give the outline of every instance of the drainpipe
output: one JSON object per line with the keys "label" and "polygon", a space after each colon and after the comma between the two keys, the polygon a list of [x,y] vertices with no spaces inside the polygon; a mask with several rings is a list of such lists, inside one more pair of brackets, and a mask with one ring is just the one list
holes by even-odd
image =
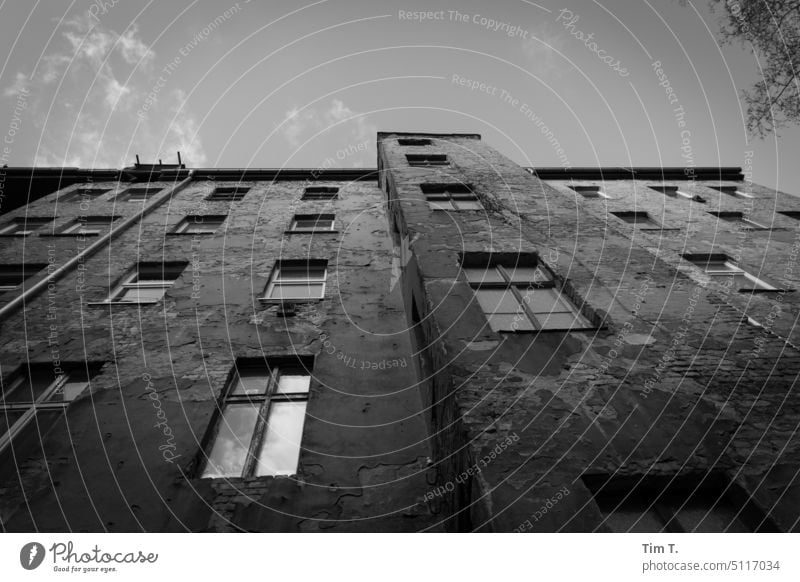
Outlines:
{"label": "drainpipe", "polygon": [[0,320],[24,304],[75,267],[96,253],[124,232],[131,226],[135,224],[172,197],[176,193],[185,188],[194,178],[195,170],[190,170],[186,178],[156,197],[138,213],[127,218],[115,228],[101,237],[88,247],[72,258],[51,272],[35,284],[27,288],[19,295],[0,309]]}

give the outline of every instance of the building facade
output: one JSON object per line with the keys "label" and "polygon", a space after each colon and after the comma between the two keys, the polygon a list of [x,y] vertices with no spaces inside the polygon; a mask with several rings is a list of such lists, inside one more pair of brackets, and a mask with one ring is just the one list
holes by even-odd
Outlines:
{"label": "building facade", "polygon": [[0,217],[0,524],[8,531],[795,531],[800,510],[797,374],[800,364],[796,331],[800,200],[753,184],[739,168],[521,168],[471,134],[379,133],[377,169],[233,170],[140,165],[113,172],[71,171],[69,181]]}

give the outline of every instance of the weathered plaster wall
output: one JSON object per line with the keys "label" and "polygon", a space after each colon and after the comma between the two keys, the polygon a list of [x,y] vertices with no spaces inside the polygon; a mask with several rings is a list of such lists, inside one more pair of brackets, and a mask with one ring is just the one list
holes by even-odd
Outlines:
{"label": "weathered plaster wall", "polygon": [[[426,506],[419,502],[425,487],[429,450],[411,363],[400,287],[392,283],[393,252],[381,193],[374,182],[339,182],[340,198],[332,202],[300,201],[304,181],[242,183],[252,188],[245,199],[237,203],[204,201],[211,188],[234,183],[195,181],[86,262],[83,274],[75,271],[3,321],[0,342],[4,378],[22,362],[85,361],[104,362],[102,371],[45,440],[43,455],[21,460],[0,486],[0,517],[7,530],[92,531],[222,531],[417,531],[432,523]],[[298,477],[216,480],[196,479],[197,454],[235,358],[293,354],[315,356],[313,377]],[[278,307],[258,303],[276,259],[328,259],[329,276],[325,300],[300,307],[295,317],[277,316]],[[105,299],[111,286],[138,261],[183,260],[189,264],[162,302],[149,306],[94,306],[86,303]],[[26,260],[47,262],[48,243],[55,243],[54,262],[59,264],[75,254],[76,238],[32,236],[1,241],[0,263],[18,263],[23,247]],[[56,205],[53,194],[28,207],[29,215],[57,215],[56,229],[75,215],[134,214],[142,203],[115,203],[109,194],[82,211],[77,202]],[[284,235],[294,213],[335,212],[338,233]],[[211,236],[168,235],[184,216],[197,213],[230,215],[221,229]]]}
{"label": "weathered plaster wall", "polygon": [[[749,492],[782,528],[790,529],[797,520],[798,491],[784,486],[798,467],[797,397],[794,385],[800,365],[796,349],[781,336],[748,323],[742,312],[746,308],[757,321],[777,300],[778,294],[724,294],[678,253],[703,252],[710,241],[730,244],[726,225],[718,228],[702,210],[719,202],[725,209],[736,201],[713,196],[705,184],[691,184],[709,201],[705,204],[670,198],[632,182],[604,184],[613,199],[584,201],[562,184],[544,184],[474,137],[438,135],[430,147],[401,147],[393,134],[381,134],[379,155],[390,199],[396,199],[419,276],[414,288],[422,297],[426,349],[441,355],[437,383],[444,398],[433,397],[432,417],[449,419],[438,426],[433,448],[440,484],[452,484],[445,508],[458,516],[446,523],[450,529],[515,531],[528,519],[534,531],[583,531],[606,528],[581,476],[588,473],[677,475],[718,470]],[[459,268],[460,252],[536,253],[570,289],[573,299],[599,327],[591,332],[492,333]],[[472,183],[486,212],[443,212],[430,210],[418,186],[421,181]],[[793,231],[775,231],[773,242],[765,232],[754,233],[742,253],[742,265],[765,265],[761,275],[779,277],[788,258],[773,255],[778,244],[785,254]],[[676,231],[645,234],[606,214],[606,208],[632,210],[641,206]],[[448,154],[449,167],[412,168],[404,158],[411,151]],[[756,198],[754,220],[766,220],[770,201]],[[794,313],[793,293],[784,293],[783,310]],[[540,512],[562,490],[555,509]],[[781,195],[778,206],[791,206],[795,200]],[[793,229],[793,224],[779,217],[775,225]]]}

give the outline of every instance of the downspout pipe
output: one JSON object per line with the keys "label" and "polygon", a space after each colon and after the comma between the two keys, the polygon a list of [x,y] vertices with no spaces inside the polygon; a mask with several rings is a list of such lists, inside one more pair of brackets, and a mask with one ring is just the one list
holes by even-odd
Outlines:
{"label": "downspout pipe", "polygon": [[194,178],[196,170],[190,170],[186,178],[157,196],[138,213],[127,218],[116,227],[111,230],[75,256],[49,273],[42,279],[26,289],[7,304],[0,308],[0,321],[18,308],[23,306],[55,281],[59,279],[80,264],[103,248],[133,225],[144,219],[149,214],[168,200],[175,194],[185,188]]}

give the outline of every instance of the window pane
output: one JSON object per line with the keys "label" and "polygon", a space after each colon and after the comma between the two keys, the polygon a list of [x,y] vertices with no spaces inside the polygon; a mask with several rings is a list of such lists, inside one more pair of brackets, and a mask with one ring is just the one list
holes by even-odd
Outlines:
{"label": "window pane", "polygon": [[33,402],[40,396],[54,383],[56,379],[51,368],[32,367],[29,374],[27,370],[23,371],[24,376],[20,381],[14,380],[6,385],[6,389],[7,393],[4,393],[4,401],[7,403],[18,403]]}
{"label": "window pane", "polygon": [[481,204],[477,201],[457,200],[456,202],[458,209],[463,210],[482,210],[483,208]]}
{"label": "window pane", "polygon": [[454,205],[448,200],[446,201],[430,201],[429,204],[432,210],[455,210]]}
{"label": "window pane", "polygon": [[310,376],[304,374],[299,371],[288,371],[280,375],[279,381],[277,389],[277,393],[285,394],[304,393],[308,393],[310,384]]}
{"label": "window pane", "polygon": [[505,268],[511,278],[512,283],[525,283],[549,281],[550,280],[541,269],[534,267],[517,267],[515,268],[506,266]]}
{"label": "window pane", "polygon": [[0,410],[0,437],[2,437],[15,422],[23,415],[23,411],[12,411]]}
{"label": "window pane", "polygon": [[159,301],[164,295],[167,289],[163,288],[126,288],[120,296],[115,301],[134,303],[151,303]]}
{"label": "window pane", "polygon": [[559,298],[559,292],[551,288],[529,288],[524,290],[521,290],[525,301],[530,307],[534,313],[539,313],[562,312],[570,309],[563,305]]}
{"label": "window pane", "polygon": [[307,284],[277,284],[273,287],[270,298],[275,299],[297,299],[320,298],[323,296],[323,284],[319,283],[311,283]]}
{"label": "window pane", "polygon": [[487,314],[487,319],[489,323],[490,327],[493,331],[532,331],[535,329],[528,318],[523,312],[515,314]]}
{"label": "window pane", "polygon": [[244,395],[265,394],[268,386],[269,378],[268,372],[260,371],[252,371],[242,370],[239,374],[231,395]]}
{"label": "window pane", "polygon": [[297,230],[302,230],[306,229],[311,230],[330,230],[332,226],[332,220],[297,220],[294,229]]}
{"label": "window pane", "polygon": [[574,327],[587,327],[577,315],[570,313],[552,313],[548,314],[536,314],[542,325],[542,329],[570,329]]}
{"label": "window pane", "polygon": [[488,314],[497,313],[513,314],[522,310],[516,298],[513,294],[510,289],[483,289],[475,291],[480,305],[484,312]]}
{"label": "window pane", "polygon": [[322,280],[325,276],[325,267],[319,266],[281,266],[278,273],[276,280],[284,282],[287,281],[293,281]]}
{"label": "window pane", "polygon": [[463,269],[470,283],[503,283],[505,282],[501,275],[493,266],[487,269],[475,268],[465,268]]}
{"label": "window pane", "polygon": [[204,477],[232,477],[241,476],[246,460],[247,454],[258,416],[259,406],[250,404],[227,405],[219,421],[218,431],[203,474]]}
{"label": "window pane", "polygon": [[72,381],[68,381],[57,389],[50,401],[58,401],[69,402],[73,400],[77,397],[89,386],[88,382],[80,380],[74,380]]}
{"label": "window pane", "polygon": [[263,440],[256,469],[256,476],[273,475],[288,475],[296,473],[299,457],[302,434],[307,402],[273,402],[271,406],[267,426],[267,432]]}

